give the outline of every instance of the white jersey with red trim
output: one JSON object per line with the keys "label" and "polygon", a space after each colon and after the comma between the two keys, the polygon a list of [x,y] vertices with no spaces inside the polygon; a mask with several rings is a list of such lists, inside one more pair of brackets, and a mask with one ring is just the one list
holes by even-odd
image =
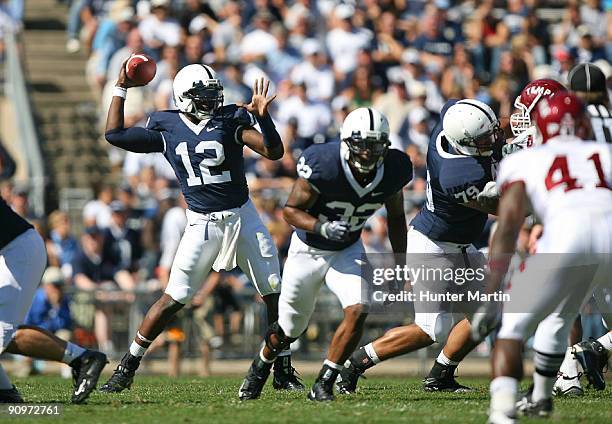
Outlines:
{"label": "white jersey with red trim", "polygon": [[597,211],[612,211],[612,145],[584,141],[574,136],[557,136],[540,146],[522,150],[508,156],[501,162],[497,177],[497,186],[503,188],[514,182],[523,181],[534,212],[543,223],[548,223],[570,211],[581,209]]}

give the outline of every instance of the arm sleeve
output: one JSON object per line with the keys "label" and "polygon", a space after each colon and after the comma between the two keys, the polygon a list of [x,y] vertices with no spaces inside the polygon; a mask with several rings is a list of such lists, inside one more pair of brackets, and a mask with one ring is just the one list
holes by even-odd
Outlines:
{"label": "arm sleeve", "polygon": [[109,143],[119,148],[136,153],[165,152],[165,141],[161,132],[140,127],[132,127],[130,128],[115,129],[105,132],[105,138]]}

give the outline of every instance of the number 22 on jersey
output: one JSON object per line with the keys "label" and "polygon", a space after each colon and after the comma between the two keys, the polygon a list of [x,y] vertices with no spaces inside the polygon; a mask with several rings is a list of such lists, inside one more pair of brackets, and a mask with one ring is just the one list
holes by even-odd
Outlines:
{"label": "number 22 on jersey", "polygon": [[194,154],[202,154],[206,151],[214,151],[214,157],[209,157],[205,158],[200,162],[199,166],[201,177],[196,175],[192,165],[188,149],[188,142],[180,142],[175,149],[175,153],[180,156],[184,167],[188,175],[187,181],[187,185],[191,187],[206,184],[215,184],[229,182],[231,181],[231,174],[229,170],[222,171],[219,173],[212,174],[209,168],[221,165],[225,159],[225,155],[223,145],[217,141],[211,140],[199,142],[195,148]]}

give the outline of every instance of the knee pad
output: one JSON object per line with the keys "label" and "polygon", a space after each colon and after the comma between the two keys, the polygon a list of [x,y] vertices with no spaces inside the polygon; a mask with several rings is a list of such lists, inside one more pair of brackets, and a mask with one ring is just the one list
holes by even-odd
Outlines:
{"label": "knee pad", "polygon": [[[275,322],[269,326],[265,336],[265,343],[268,348],[275,356],[279,354],[284,350],[288,348],[293,341],[297,340],[297,338],[289,337],[285,334],[283,330],[278,323],[279,322]],[[278,346],[273,346],[271,338],[274,334],[278,340]]]}

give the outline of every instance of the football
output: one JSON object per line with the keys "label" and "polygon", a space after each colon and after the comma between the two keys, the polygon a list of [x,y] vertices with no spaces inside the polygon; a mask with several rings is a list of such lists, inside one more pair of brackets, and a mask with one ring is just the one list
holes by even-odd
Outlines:
{"label": "football", "polygon": [[154,77],[156,73],[156,63],[151,57],[143,54],[133,54],[128,60],[126,64],[126,71],[129,79],[139,84],[148,84]]}

